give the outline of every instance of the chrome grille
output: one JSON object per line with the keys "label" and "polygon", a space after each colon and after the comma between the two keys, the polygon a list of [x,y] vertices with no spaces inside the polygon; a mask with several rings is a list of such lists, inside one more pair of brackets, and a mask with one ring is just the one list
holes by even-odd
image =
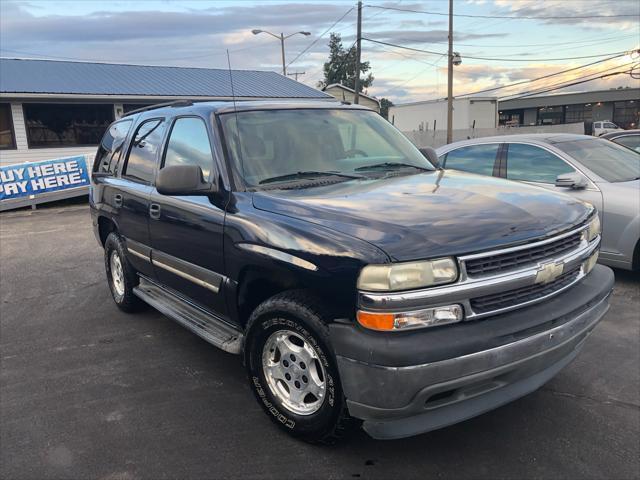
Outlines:
{"label": "chrome grille", "polygon": [[501,293],[473,298],[469,301],[472,308],[478,315],[486,312],[505,309],[539,299],[552,294],[574,282],[580,274],[580,268],[576,268],[571,271],[563,274],[553,281],[545,284],[538,284],[516,289]]}
{"label": "chrome grille", "polygon": [[527,249],[516,250],[516,251],[488,256],[480,258],[466,260],[465,264],[467,275],[474,277],[478,277],[486,275],[494,275],[500,273],[514,270],[520,267],[534,263],[552,259],[578,247],[582,238],[582,233],[578,232],[571,235],[552,242]]}

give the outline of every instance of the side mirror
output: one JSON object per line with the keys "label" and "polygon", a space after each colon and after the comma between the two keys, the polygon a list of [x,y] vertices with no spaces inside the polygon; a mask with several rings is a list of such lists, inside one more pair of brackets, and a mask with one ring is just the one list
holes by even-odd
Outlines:
{"label": "side mirror", "polygon": [[555,187],[562,187],[576,189],[582,189],[588,187],[588,182],[586,178],[581,174],[577,172],[571,172],[573,173],[562,174],[557,177],[555,183]]}
{"label": "side mirror", "polygon": [[215,187],[210,183],[204,181],[202,170],[198,165],[177,165],[163,168],[159,171],[156,181],[156,188],[159,193],[165,195],[207,195],[215,192]]}
{"label": "side mirror", "polygon": [[431,147],[424,147],[419,149],[419,150],[426,159],[436,168],[441,168],[438,156],[435,150]]}

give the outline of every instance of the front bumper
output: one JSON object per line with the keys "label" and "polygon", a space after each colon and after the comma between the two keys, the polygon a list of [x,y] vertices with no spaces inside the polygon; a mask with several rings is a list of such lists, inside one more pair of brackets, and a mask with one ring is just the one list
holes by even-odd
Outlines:
{"label": "front bumper", "polygon": [[[332,325],[332,333],[342,382],[350,414],[364,421],[363,427],[372,437],[380,439],[402,438],[444,427],[480,414],[516,399],[539,388],[576,357],[587,337],[609,308],[608,299],[613,287],[613,273],[607,267],[597,266],[583,281],[547,302],[498,316],[453,327],[449,326],[410,332],[400,337],[386,336],[390,348],[380,355],[372,354],[374,348],[384,347],[384,337],[376,337],[356,326],[345,339],[346,325]],[[511,329],[524,324],[526,329],[505,334],[504,323],[511,324]],[[487,334],[481,340],[477,329],[483,327]],[[413,354],[418,361],[407,365],[407,358]],[[416,334],[419,338],[421,352],[416,351]],[[449,344],[431,343],[446,338]],[[424,355],[433,347],[436,356]],[[454,354],[440,359],[447,350]],[[485,345],[483,349],[473,349],[473,345]],[[458,334],[442,336],[448,330]],[[357,341],[358,349],[348,348]],[[465,327],[468,327],[469,338],[465,338]]]}

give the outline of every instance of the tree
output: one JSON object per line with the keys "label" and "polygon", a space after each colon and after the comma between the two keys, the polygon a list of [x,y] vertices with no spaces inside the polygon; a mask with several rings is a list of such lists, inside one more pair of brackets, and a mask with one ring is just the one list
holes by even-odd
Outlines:
{"label": "tree", "polygon": [[[318,87],[323,88],[334,83],[341,84],[349,88],[354,89],[356,75],[355,71],[356,51],[355,45],[348,50],[345,49],[342,43],[340,34],[335,33],[331,33],[329,43],[330,54],[328,62],[324,63],[324,79],[318,83]],[[368,75],[360,78],[359,88],[361,92],[372,84],[374,78],[370,72]],[[360,63],[360,74],[364,74],[371,69],[369,61]]]}
{"label": "tree", "polygon": [[385,119],[389,120],[388,116],[389,108],[389,107],[393,106],[393,102],[386,98],[381,98],[380,101],[380,115],[384,117]]}

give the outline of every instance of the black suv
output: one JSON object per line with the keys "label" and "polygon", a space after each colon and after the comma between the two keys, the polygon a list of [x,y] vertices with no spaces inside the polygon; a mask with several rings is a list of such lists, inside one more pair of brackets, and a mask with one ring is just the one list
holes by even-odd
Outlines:
{"label": "black suv", "polygon": [[432,430],[472,417],[537,389],[577,356],[586,338],[605,313],[613,283],[612,270],[596,264],[600,239],[599,220],[592,207],[568,197],[499,179],[441,170],[430,151],[425,158],[400,132],[371,110],[332,102],[181,102],[131,113],[110,126],[96,155],[90,199],[94,231],[104,249],[107,279],[116,304],[127,313],[147,303],[221,349],[243,356],[252,390],[268,416],[286,431],[309,441],[329,442],[357,422],[374,438],[398,438]]}

